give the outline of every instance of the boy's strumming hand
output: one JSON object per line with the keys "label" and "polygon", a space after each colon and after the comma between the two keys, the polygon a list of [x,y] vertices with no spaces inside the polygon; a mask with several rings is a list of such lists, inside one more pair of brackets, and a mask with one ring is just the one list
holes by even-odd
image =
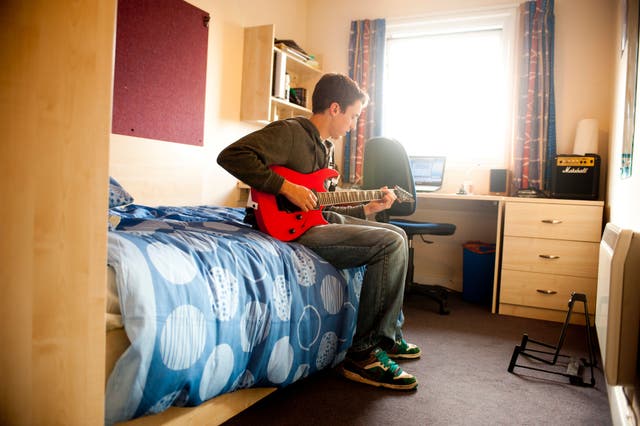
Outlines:
{"label": "boy's strumming hand", "polygon": [[283,195],[291,202],[301,209],[304,213],[317,208],[318,200],[313,191],[303,186],[295,184],[286,180],[285,180],[280,189],[279,193]]}

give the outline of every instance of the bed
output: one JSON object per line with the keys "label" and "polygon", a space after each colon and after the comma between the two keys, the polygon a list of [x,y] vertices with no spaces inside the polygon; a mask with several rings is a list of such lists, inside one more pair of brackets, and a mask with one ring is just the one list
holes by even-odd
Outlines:
{"label": "bed", "polygon": [[236,208],[204,206],[176,207],[152,207],[134,204],[132,198],[114,199],[110,190],[108,253],[107,354],[107,382],[105,396],[105,425],[136,419],[131,424],[199,422],[198,418],[206,419],[209,424],[222,422],[279,387],[283,387],[341,362],[351,344],[355,328],[363,268],[338,270],[300,244],[281,242],[253,229],[243,222],[244,210]]}

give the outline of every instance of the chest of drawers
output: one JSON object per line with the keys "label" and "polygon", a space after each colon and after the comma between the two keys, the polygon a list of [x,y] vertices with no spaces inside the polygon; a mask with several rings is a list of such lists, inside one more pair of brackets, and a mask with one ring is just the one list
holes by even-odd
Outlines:
{"label": "chest of drawers", "polygon": [[[599,201],[511,199],[505,202],[499,305],[499,313],[555,321],[565,321],[571,291],[586,294],[590,315],[595,314],[596,287],[599,244],[601,238],[603,202]],[[580,322],[583,316],[573,314],[571,322]],[[574,312],[582,312],[582,304],[575,304]]]}

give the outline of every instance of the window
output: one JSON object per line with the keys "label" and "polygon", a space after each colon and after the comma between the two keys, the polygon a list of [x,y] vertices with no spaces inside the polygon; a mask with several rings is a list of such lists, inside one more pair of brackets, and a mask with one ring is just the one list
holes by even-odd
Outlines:
{"label": "window", "polygon": [[411,155],[443,155],[458,163],[498,167],[507,164],[511,137],[511,108],[513,28],[515,8],[498,10],[407,20],[389,20],[387,26],[386,61],[384,90],[383,133],[399,140]]}

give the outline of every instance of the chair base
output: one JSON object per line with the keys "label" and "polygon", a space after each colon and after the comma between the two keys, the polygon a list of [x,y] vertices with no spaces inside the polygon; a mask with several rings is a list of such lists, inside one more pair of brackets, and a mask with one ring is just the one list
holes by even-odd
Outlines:
{"label": "chair base", "polygon": [[447,315],[451,312],[448,307],[448,295],[450,291],[448,288],[438,285],[429,285],[416,283],[412,283],[407,286],[406,293],[413,294],[421,294],[426,296],[438,303],[439,307],[439,315]]}

